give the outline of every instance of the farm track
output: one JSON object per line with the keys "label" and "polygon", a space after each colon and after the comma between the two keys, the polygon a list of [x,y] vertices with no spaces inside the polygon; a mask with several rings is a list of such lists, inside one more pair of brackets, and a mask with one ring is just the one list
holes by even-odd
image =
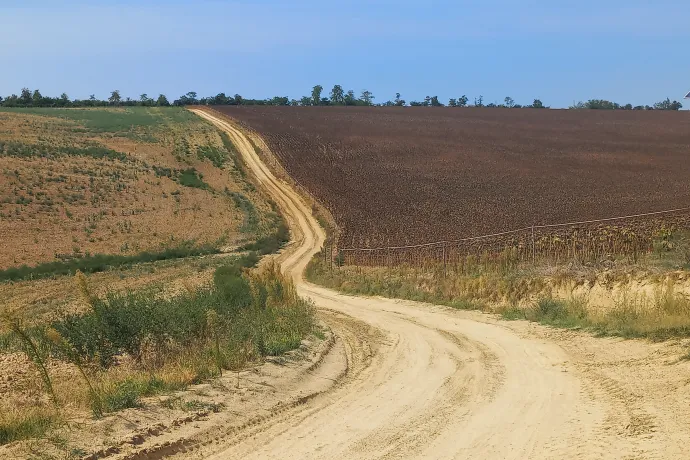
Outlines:
{"label": "farm track", "polygon": [[[151,452],[150,459],[165,456],[184,458],[300,459],[487,458],[687,458],[690,454],[690,423],[687,414],[690,367],[673,359],[678,347],[595,338],[579,333],[557,331],[523,323],[504,323],[485,315],[406,301],[346,296],[305,282],[301,277],[305,266],[324,241],[324,234],[308,207],[289,185],[275,178],[255,152],[247,138],[236,127],[209,111],[193,110],[229,133],[252,173],[281,208],[291,226],[293,241],[278,258],[283,270],[294,278],[300,294],[313,300],[323,321],[330,327],[336,338],[332,353],[304,379],[303,387],[294,389],[301,402],[271,413],[244,428],[230,431],[208,430],[190,438],[182,450]],[[326,388],[314,389],[313,381],[321,376],[333,382]]]}

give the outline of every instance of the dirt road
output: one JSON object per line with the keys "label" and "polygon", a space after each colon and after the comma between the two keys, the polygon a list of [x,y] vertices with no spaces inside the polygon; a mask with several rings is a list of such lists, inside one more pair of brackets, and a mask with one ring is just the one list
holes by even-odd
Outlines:
{"label": "dirt road", "polygon": [[[212,112],[194,111],[228,132],[253,174],[279,205],[289,222],[294,241],[280,257],[281,268],[293,276],[301,294],[312,299],[337,338],[329,363],[304,382],[305,402],[245,429],[202,444],[184,458],[251,459],[385,459],[412,458],[466,459],[585,458],[690,458],[689,373],[688,365],[677,361],[673,346],[593,338],[584,334],[556,331],[525,323],[506,323],[486,315],[405,301],[345,296],[307,283],[302,278],[303,269],[325,238],[309,207],[288,184],[276,178],[262,162],[243,133]],[[331,379],[333,384],[311,397],[310,389],[314,378]]]}

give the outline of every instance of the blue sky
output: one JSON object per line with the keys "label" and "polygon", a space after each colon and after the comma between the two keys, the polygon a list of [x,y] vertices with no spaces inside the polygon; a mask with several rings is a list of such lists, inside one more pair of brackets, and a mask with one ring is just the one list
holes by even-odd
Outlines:
{"label": "blue sky", "polygon": [[407,101],[437,95],[443,102],[466,93],[470,100],[481,94],[486,102],[498,102],[511,95],[518,103],[530,103],[535,97],[554,107],[566,107],[574,101],[599,97],[630,104],[649,104],[666,97],[679,100],[690,88],[690,2],[686,0],[592,0],[376,1],[256,0],[249,2],[189,0],[95,1],[0,0],[0,95],[16,94],[24,85],[52,96],[66,91],[70,97],[83,98],[92,93],[103,98],[114,88],[129,96],[166,94],[172,99],[190,90],[206,96],[221,92],[259,98],[280,95],[296,98],[308,94],[315,83],[329,89],[336,83],[358,92],[368,88],[380,103],[400,92]]}

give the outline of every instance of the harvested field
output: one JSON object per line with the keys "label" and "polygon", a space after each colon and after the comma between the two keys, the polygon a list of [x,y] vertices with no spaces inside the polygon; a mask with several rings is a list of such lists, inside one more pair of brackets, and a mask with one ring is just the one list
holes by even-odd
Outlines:
{"label": "harvested field", "polygon": [[288,172],[329,208],[341,228],[340,247],[372,247],[457,239],[542,224],[601,218],[690,206],[690,116],[684,113],[629,111],[577,111],[518,109],[383,108],[328,107],[316,108],[282,107],[232,107],[217,109],[261,134]]}

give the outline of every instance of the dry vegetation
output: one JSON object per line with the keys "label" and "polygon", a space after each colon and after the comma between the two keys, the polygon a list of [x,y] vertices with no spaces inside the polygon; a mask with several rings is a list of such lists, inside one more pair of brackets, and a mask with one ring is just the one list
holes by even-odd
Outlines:
{"label": "dry vegetation", "polygon": [[196,245],[231,246],[267,233],[273,223],[267,214],[272,212],[266,200],[243,179],[230,144],[223,139],[217,130],[183,109],[171,108],[125,108],[119,109],[2,109],[0,114],[0,236],[4,243],[0,248],[0,269],[82,257],[88,253],[134,255],[144,251],[157,251],[191,241]]}
{"label": "dry vegetation", "polygon": [[254,187],[227,136],[182,108],[134,108],[108,109],[0,109],[0,263],[0,456],[81,457],[97,446],[106,450],[113,445],[102,429],[117,424],[109,414],[133,407],[155,412],[162,404],[178,411],[223,410],[212,403],[198,404],[184,395],[151,402],[146,397],[168,395],[231,370],[238,370],[265,357],[295,349],[313,330],[311,307],[297,296],[290,282],[270,265],[254,270],[260,256],[277,251],[290,237],[275,204]]}

